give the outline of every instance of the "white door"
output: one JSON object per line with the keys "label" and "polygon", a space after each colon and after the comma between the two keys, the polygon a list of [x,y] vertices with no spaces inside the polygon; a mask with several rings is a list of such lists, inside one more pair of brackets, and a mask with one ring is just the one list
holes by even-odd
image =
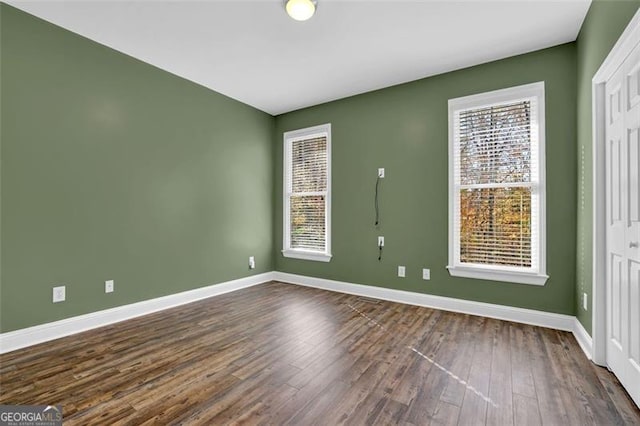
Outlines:
{"label": "white door", "polygon": [[639,174],[640,170],[640,46],[637,46],[610,80],[606,84],[606,174],[607,296],[607,363],[636,403],[640,406],[640,200]]}

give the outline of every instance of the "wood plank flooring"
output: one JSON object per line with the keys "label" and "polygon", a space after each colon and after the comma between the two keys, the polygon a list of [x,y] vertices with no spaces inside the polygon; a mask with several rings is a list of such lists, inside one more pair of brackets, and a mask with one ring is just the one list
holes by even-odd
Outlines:
{"label": "wood plank flooring", "polygon": [[373,302],[359,297],[273,282],[9,353],[0,356],[0,404],[62,404],[66,425],[121,424],[293,424],[512,425],[640,425],[640,412],[611,373],[589,362],[570,333],[485,318],[387,302]]}

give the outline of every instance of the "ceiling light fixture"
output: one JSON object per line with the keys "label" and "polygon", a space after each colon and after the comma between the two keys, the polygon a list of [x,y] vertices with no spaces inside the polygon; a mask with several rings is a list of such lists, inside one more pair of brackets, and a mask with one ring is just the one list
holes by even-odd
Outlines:
{"label": "ceiling light fixture", "polygon": [[305,21],[311,18],[314,14],[316,10],[317,4],[317,0],[286,0],[286,4],[285,7],[288,15],[293,19],[299,21]]}

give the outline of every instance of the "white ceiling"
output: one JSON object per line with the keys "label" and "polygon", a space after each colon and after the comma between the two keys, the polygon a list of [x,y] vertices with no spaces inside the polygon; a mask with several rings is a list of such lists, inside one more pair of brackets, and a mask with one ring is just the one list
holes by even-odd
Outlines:
{"label": "white ceiling", "polygon": [[103,44],[274,115],[317,104],[441,73],[556,45],[575,40],[590,4],[590,0],[506,0],[498,1],[476,0],[457,1],[413,0],[364,1],[360,0],[319,0],[317,14],[310,21],[298,22],[287,17],[282,0],[136,1],[10,1],[11,5]]}

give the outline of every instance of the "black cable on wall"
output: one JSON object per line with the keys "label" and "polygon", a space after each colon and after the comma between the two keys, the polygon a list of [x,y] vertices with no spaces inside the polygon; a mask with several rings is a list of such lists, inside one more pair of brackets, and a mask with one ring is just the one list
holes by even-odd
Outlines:
{"label": "black cable on wall", "polygon": [[[379,187],[380,181],[382,177],[379,173],[376,179],[375,190],[374,204],[375,214],[375,222],[374,226],[378,228],[380,223],[379,202]],[[378,248],[379,250],[378,261],[382,261],[383,248],[383,244],[379,243]]]}

